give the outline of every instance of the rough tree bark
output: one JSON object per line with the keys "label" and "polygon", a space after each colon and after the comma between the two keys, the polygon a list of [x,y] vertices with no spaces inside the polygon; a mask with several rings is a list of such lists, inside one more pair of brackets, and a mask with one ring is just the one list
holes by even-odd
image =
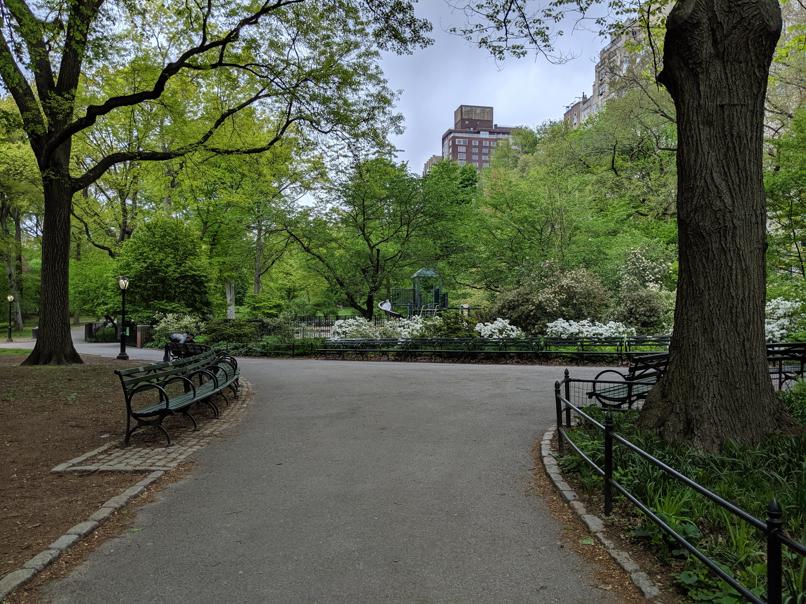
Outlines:
{"label": "rough tree bark", "polygon": [[73,190],[69,170],[70,144],[66,143],[53,153],[51,165],[42,171],[45,207],[43,229],[39,329],[35,347],[23,364],[28,365],[83,363],[73,345],[70,328],[68,294],[71,233],[70,224]]}
{"label": "rough tree bark", "polygon": [[679,275],[675,321],[667,373],[647,399],[640,419],[643,426],[657,431],[667,441],[685,441],[712,451],[729,439],[753,443],[787,425],[787,417],[773,391],[767,365],[764,326],[765,282],[766,206],[762,176],[762,155],[764,102],[770,64],[781,29],[781,11],[776,0],[679,0],[668,19],[664,55],[664,68],[658,79],[673,96],[677,112],[678,145],[677,150],[678,185]]}
{"label": "rough tree bark", "polygon": [[227,310],[226,313],[227,319],[231,320],[235,319],[235,283],[232,281],[227,281],[225,284],[225,289]]}

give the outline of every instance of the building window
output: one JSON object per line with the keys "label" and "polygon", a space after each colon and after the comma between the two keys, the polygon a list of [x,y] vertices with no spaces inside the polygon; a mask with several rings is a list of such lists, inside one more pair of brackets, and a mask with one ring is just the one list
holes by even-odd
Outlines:
{"label": "building window", "polygon": [[488,147],[490,144],[490,142],[488,141],[483,141],[482,144],[484,147]]}
{"label": "building window", "polygon": [[491,136],[489,135],[491,134],[487,131],[481,131],[480,134],[481,137],[484,138]]}
{"label": "building window", "polygon": [[477,140],[473,140],[472,143],[473,146],[477,146],[479,145],[479,141]]}
{"label": "building window", "polygon": [[458,159],[461,160],[465,160],[466,158],[466,153],[462,152],[459,152],[457,155]]}
{"label": "building window", "polygon": [[464,139],[458,139],[458,138],[454,141],[456,145],[464,145],[466,144],[466,140]]}

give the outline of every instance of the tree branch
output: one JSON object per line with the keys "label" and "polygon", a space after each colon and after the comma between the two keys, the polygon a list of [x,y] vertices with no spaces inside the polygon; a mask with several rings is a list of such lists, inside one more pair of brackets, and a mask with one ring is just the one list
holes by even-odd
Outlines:
{"label": "tree branch", "polygon": [[107,253],[111,258],[115,258],[117,256],[117,252],[111,248],[105,245],[96,242],[93,238],[88,224],[82,217],[78,215],[75,211],[71,210],[71,215],[79,221],[83,225],[86,236],[90,244],[99,249],[107,252]]}
{"label": "tree branch", "polygon": [[43,36],[42,23],[33,13],[24,0],[4,0],[5,4],[19,27],[19,31],[26,45],[39,97],[43,103],[47,102],[54,85],[53,73],[49,55]]}
{"label": "tree branch", "polygon": [[43,141],[43,136],[46,130],[44,118],[34,93],[17,63],[4,35],[2,29],[2,18],[0,15],[0,77],[12,96],[19,109],[25,131],[36,154],[39,155],[42,149]]}
{"label": "tree branch", "polygon": [[210,50],[219,49],[221,54],[230,44],[236,41],[244,28],[256,25],[264,16],[286,6],[303,2],[305,0],[277,0],[273,2],[265,1],[260,9],[242,19],[222,37],[208,42],[204,33],[200,44],[183,52],[178,59],[164,66],[151,89],[120,96],[111,97],[101,104],[88,106],[84,115],[66,126],[48,143],[48,149],[57,147],[74,134],[93,125],[99,117],[103,116],[118,108],[136,105],[149,100],[155,100],[161,96],[169,80],[179,73],[183,68],[188,68],[192,58],[202,55]]}
{"label": "tree branch", "polygon": [[143,150],[118,152],[110,154],[100,160],[80,177],[72,179],[73,192],[82,190],[94,182],[113,166],[122,162],[137,161],[164,161],[184,156],[195,151],[205,150],[218,155],[245,155],[261,153],[270,149],[280,140],[291,125],[303,118],[297,117],[292,117],[294,97],[288,102],[284,116],[283,124],[266,144],[256,147],[241,149],[233,149],[205,146],[206,143],[230,117],[261,99],[271,96],[262,90],[238,105],[223,112],[203,135],[194,142],[172,150],[150,151]]}
{"label": "tree branch", "polygon": [[[62,117],[69,120],[72,116],[73,98],[80,76],[82,62],[85,54],[90,29],[96,18],[101,5],[104,0],[81,1],[69,3],[71,9],[69,14],[65,37],[65,41],[56,88],[57,91],[62,98],[69,94],[70,113]],[[51,140],[46,148],[46,153],[58,147],[66,139],[62,139],[55,144]]]}

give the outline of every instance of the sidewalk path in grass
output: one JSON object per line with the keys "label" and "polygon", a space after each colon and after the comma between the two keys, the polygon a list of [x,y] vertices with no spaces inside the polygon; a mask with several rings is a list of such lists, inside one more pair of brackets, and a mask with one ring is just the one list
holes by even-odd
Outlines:
{"label": "sidewalk path in grass", "polygon": [[[553,422],[553,382],[562,375],[561,367],[536,366],[242,359],[242,374],[253,386],[255,398],[239,426],[198,453],[194,471],[138,511],[134,529],[106,542],[69,576],[48,586],[45,600],[57,602],[477,602],[617,602],[618,594],[598,589],[594,566],[562,545],[561,528],[531,489],[531,446]],[[114,346],[77,343],[80,352],[115,355]],[[573,375],[591,375],[596,369],[576,368]]]}

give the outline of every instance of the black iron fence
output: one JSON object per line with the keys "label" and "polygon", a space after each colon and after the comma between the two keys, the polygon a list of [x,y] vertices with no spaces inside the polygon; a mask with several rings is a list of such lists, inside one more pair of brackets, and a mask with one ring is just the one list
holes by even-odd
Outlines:
{"label": "black iron fence", "polygon": [[364,357],[381,356],[392,358],[423,357],[462,359],[499,358],[537,359],[542,358],[570,358],[580,361],[584,359],[616,361],[620,362],[651,351],[665,351],[669,345],[669,338],[665,336],[654,337],[626,338],[560,338],[540,337],[499,339],[474,337],[467,338],[355,339],[328,340],[319,352],[344,358],[356,355]]}
{"label": "black iron fence", "polygon": [[[566,370],[565,380],[555,383],[555,395],[558,451],[562,455],[568,446],[586,462],[602,479],[602,492],[604,503],[604,514],[608,516],[612,513],[614,491],[621,494],[667,534],[706,566],[711,572],[719,577],[750,602],[780,604],[783,596],[783,549],[785,548],[802,557],[806,556],[806,546],[796,541],[784,532],[782,512],[779,503],[773,499],[768,503],[766,520],[760,520],[741,508],[699,484],[632,443],[614,430],[613,416],[610,410],[606,411],[604,422],[599,422],[579,406],[571,403],[572,385],[580,400],[585,400],[592,387],[593,380],[571,380]],[[767,546],[766,567],[767,582],[766,591],[766,600],[760,598],[689,541],[646,504],[640,500],[614,478],[614,448],[618,444],[642,458],[669,476],[708,499],[740,520],[760,531],[765,537]],[[596,463],[573,441],[568,432],[573,424],[573,417],[579,418],[602,433],[604,456],[602,467]]]}

